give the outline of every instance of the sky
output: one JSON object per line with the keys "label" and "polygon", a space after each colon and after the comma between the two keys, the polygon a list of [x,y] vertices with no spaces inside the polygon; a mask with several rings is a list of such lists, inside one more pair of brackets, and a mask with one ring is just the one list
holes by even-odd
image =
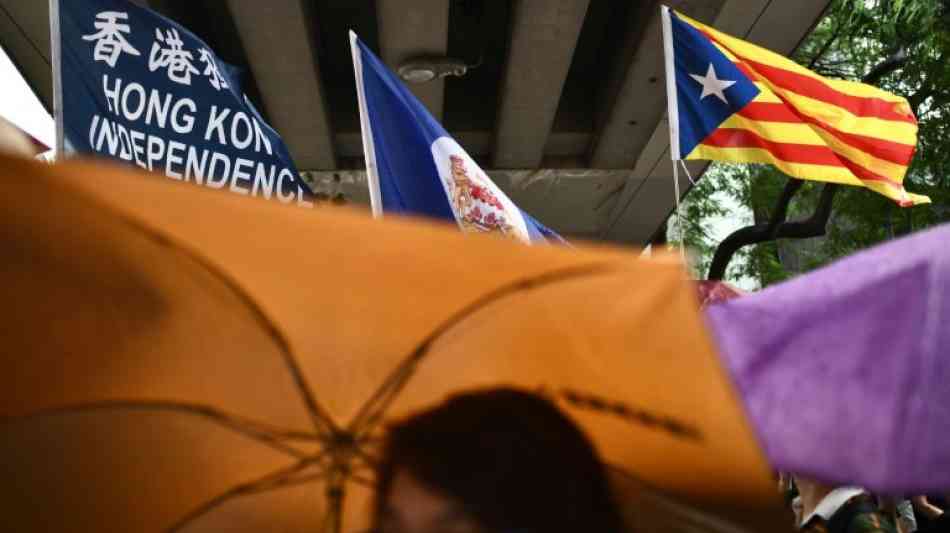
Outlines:
{"label": "sky", "polygon": [[53,118],[43,105],[10,59],[6,52],[0,46],[0,116],[12,123],[44,144],[49,147],[53,147],[55,142],[55,124]]}

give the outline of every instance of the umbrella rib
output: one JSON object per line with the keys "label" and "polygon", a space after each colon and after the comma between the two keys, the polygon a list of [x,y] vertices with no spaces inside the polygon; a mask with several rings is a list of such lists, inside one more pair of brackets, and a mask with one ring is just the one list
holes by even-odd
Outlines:
{"label": "umbrella rib", "polygon": [[376,486],[375,481],[370,478],[351,473],[347,479],[361,485],[371,488],[375,488]]}
{"label": "umbrella rib", "polygon": [[339,476],[339,472],[329,478],[326,496],[327,496],[327,511],[324,517],[324,522],[321,529],[322,533],[340,533],[342,529],[343,509],[343,505],[346,494],[346,488],[344,480]]}
{"label": "umbrella rib", "polygon": [[390,375],[357,415],[349,427],[349,431],[358,438],[371,431],[382,417],[384,412],[411,377],[418,359],[412,358],[399,365],[394,373]]}
{"label": "umbrella rib", "polygon": [[374,469],[378,466],[379,460],[375,457],[374,457],[364,450],[359,446],[355,446],[353,449],[356,458],[360,460],[363,464],[369,468]]}
{"label": "umbrella rib", "polygon": [[325,472],[299,477],[292,477],[312,464],[316,461],[301,460],[291,466],[276,470],[255,480],[238,485],[214,497],[190,512],[169,528],[167,532],[172,533],[180,530],[199,518],[205,515],[234,498],[238,497],[316,481],[326,476]]}
{"label": "umbrella rib", "polygon": [[367,432],[381,419],[383,414],[411,377],[417,363],[423,359],[435,341],[474,313],[503,298],[521,291],[572,280],[581,277],[615,272],[615,267],[602,264],[593,264],[573,267],[546,273],[533,278],[517,280],[501,286],[483,295],[452,315],[434,329],[420,343],[390,375],[361,408],[348,426],[355,436]]}
{"label": "umbrella rib", "polygon": [[129,216],[124,216],[118,215],[127,223],[142,231],[148,236],[195,261],[231,289],[239,299],[243,300],[257,320],[278,345],[285,362],[308,411],[316,430],[332,435],[338,429],[330,416],[318,403],[294,355],[289,341],[277,325],[267,314],[263,308],[241,284],[223,269],[196,251],[147,225]]}
{"label": "umbrella rib", "polygon": [[167,401],[137,401],[115,400],[46,409],[23,416],[0,418],[0,424],[11,421],[47,416],[102,410],[137,410],[180,411],[203,417],[295,458],[302,459],[309,457],[307,453],[281,441],[281,439],[305,438],[313,441],[317,436],[294,432],[286,432],[204,405]]}

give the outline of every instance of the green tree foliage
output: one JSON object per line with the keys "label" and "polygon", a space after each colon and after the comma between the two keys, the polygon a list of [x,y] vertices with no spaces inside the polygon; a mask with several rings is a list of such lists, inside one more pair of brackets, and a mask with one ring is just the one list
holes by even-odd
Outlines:
{"label": "green tree foliage", "polygon": [[[726,280],[752,279],[765,286],[880,242],[950,220],[950,30],[950,0],[833,0],[822,20],[792,56],[799,63],[829,77],[858,80],[886,60],[897,60],[900,66],[877,83],[881,88],[908,98],[919,121],[919,148],[904,183],[909,191],[930,196],[934,204],[902,209],[889,199],[861,187],[843,187],[837,193],[826,237],[794,241],[769,242],[743,248],[730,264]],[[787,177],[771,166],[714,163],[690,193],[682,209],[682,240],[672,224],[672,241],[684,241],[694,254],[697,277],[705,277],[717,241],[707,231],[713,219],[751,209],[756,223],[768,220]],[[790,205],[788,220],[807,217],[815,207],[822,185],[808,181]]]}

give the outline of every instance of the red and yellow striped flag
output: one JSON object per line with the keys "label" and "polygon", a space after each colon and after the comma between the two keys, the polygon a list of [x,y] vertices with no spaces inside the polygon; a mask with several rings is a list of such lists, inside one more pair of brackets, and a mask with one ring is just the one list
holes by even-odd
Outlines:
{"label": "red and yellow striped flag", "polygon": [[[917,122],[906,99],[866,84],[825,78],[780,55],[723,33],[676,12],[673,17],[695,29],[732,63],[758,90],[758,94],[748,103],[731,114],[688,152],[681,154],[687,159],[702,159],[773,164],[791,177],[866,187],[906,206],[930,202],[929,197],[908,193],[903,186],[903,180],[914,154],[917,141]],[[703,89],[703,98],[722,95],[731,82],[718,79],[711,63],[712,78],[689,74]],[[676,82],[682,86],[694,82],[680,78]],[[712,91],[705,87],[712,82]]]}

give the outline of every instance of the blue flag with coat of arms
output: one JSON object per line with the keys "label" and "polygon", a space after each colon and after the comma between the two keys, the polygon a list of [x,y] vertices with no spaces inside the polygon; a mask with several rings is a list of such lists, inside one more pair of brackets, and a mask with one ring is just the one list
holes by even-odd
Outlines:
{"label": "blue flag with coat of arms", "polygon": [[179,24],[127,0],[63,0],[58,2],[61,69],[62,103],[61,118],[67,144],[77,153],[98,155],[121,160],[177,180],[190,181],[211,188],[301,205],[311,205],[312,192],[300,178],[287,147],[242,92],[237,69],[221,60],[206,43]]}
{"label": "blue flag with coat of arms", "polygon": [[527,243],[552,242],[564,243],[563,239],[516,206],[490,179],[458,143],[454,140],[382,61],[361,42],[354,33],[350,32],[370,195],[374,214],[402,213],[419,215],[456,222],[463,232],[495,233]]}

